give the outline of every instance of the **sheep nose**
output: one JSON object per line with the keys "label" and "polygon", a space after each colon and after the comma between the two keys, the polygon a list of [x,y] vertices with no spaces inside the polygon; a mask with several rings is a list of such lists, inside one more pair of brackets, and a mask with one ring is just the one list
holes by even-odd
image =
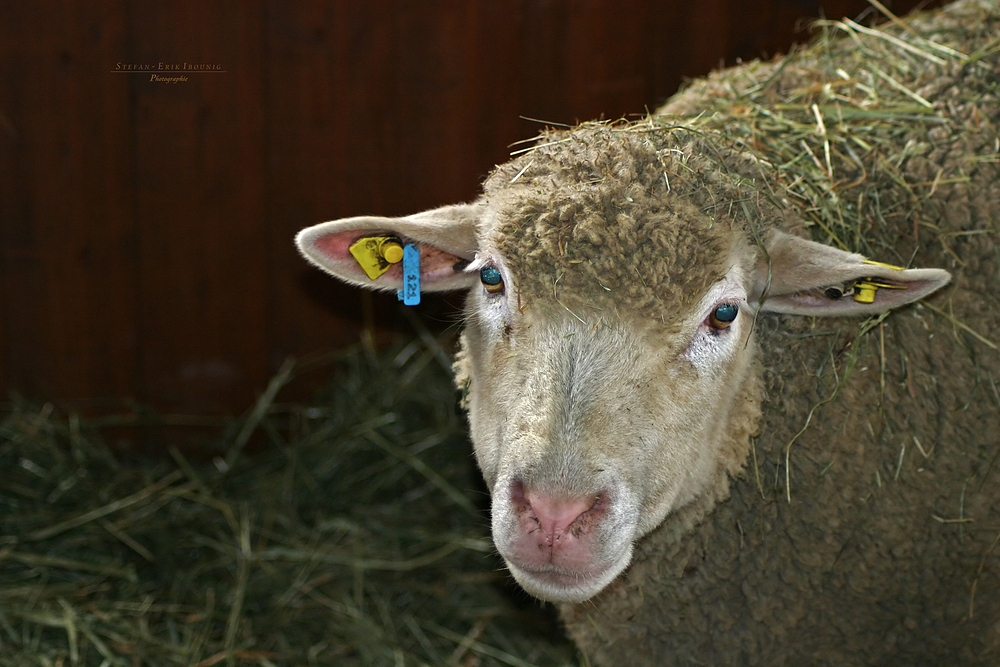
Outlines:
{"label": "sheep nose", "polygon": [[573,497],[546,493],[537,489],[526,488],[520,483],[516,483],[513,488],[513,501],[520,515],[534,518],[537,522],[538,528],[550,546],[567,534],[577,536],[583,528],[581,518],[600,504],[601,494]]}

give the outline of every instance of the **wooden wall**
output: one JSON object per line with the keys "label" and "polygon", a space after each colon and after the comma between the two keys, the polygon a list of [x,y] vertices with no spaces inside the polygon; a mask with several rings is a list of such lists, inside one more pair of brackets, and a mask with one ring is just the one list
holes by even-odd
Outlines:
{"label": "wooden wall", "polygon": [[[792,30],[801,17],[858,15],[865,0],[356,0],[100,1],[0,2],[0,387],[45,399],[133,398],[156,408],[211,413],[243,410],[285,357],[354,344],[363,325],[361,296],[308,268],[293,250],[292,237],[303,226],[351,214],[401,214],[472,198],[489,168],[505,159],[511,143],[534,135],[540,126],[520,116],[564,123],[652,110],[682,81],[726,62],[775,53],[807,33]],[[189,74],[183,83],[163,83],[116,70],[117,65],[162,63],[219,64],[225,72]],[[392,298],[376,298],[372,323],[382,337],[407,328]],[[452,307],[433,299],[423,311],[439,321],[454,318]],[[916,2],[894,2],[891,7],[904,12]]]}

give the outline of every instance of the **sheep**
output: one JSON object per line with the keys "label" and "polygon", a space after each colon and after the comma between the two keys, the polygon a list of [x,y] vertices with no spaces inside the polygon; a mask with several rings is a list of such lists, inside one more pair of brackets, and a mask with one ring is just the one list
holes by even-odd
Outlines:
{"label": "sheep", "polygon": [[[1000,211],[999,7],[990,0],[961,0],[937,12],[896,19],[875,30],[849,21],[827,24],[821,41],[781,59],[739,65],[694,82],[649,118],[545,132],[535,145],[491,173],[478,200],[400,218],[358,217],[324,223],[301,231],[296,244],[307,259],[338,278],[362,287],[395,290],[416,277],[422,290],[468,290],[466,321],[455,363],[477,461],[490,490],[493,540],[512,575],[529,594],[557,604],[568,633],[592,665],[747,664],[996,664],[1000,656],[1000,598],[997,594],[1000,491],[1000,355],[992,336],[1000,327],[1000,249],[994,242]],[[397,260],[406,245],[420,249],[419,273]]]}

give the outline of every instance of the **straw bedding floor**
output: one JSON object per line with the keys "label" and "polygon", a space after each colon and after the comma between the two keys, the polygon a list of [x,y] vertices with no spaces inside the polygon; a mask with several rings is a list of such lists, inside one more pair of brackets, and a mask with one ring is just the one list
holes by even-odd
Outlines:
{"label": "straw bedding floor", "polygon": [[475,466],[443,352],[428,336],[377,356],[356,350],[337,361],[329,387],[310,404],[282,404],[280,388],[304,367],[286,365],[247,414],[218,431],[215,460],[198,462],[171,447],[169,456],[136,461],[104,444],[110,426],[139,422],[135,413],[82,421],[70,408],[17,401],[3,406],[0,416],[0,607],[0,665],[199,665],[571,665],[575,658],[552,613],[511,585],[489,540],[488,501]]}

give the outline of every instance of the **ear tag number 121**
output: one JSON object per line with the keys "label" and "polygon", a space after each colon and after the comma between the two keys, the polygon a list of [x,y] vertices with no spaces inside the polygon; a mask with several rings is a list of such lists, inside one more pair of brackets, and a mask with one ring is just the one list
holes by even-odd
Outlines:
{"label": "ear tag number 121", "polygon": [[410,306],[418,305],[420,301],[420,256],[419,249],[415,244],[409,243],[404,246],[402,263],[403,279],[403,284],[397,293],[398,299],[402,300],[405,305]]}

